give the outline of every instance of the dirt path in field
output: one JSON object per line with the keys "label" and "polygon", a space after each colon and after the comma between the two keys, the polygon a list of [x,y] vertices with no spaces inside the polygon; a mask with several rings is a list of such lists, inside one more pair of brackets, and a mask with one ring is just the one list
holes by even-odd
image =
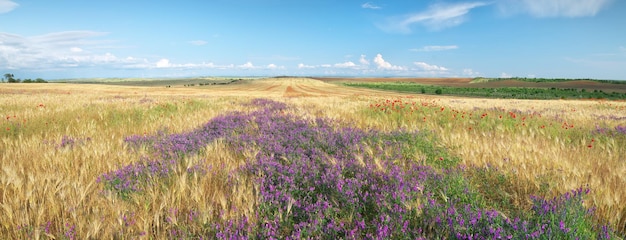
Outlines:
{"label": "dirt path in field", "polygon": [[244,81],[232,84],[185,87],[181,86],[166,87],[162,86],[132,86],[93,84],[54,83],[42,84],[4,84],[0,85],[0,94],[44,94],[48,93],[61,94],[133,94],[142,95],[146,94],[150,95],[154,94],[161,95],[179,95],[230,96],[271,97],[316,97],[339,96],[368,95],[396,95],[393,93],[364,89],[347,87],[336,84],[326,83],[319,80],[304,78],[270,78],[254,80]]}
{"label": "dirt path in field", "polygon": [[217,86],[208,86],[196,88],[196,91],[203,91],[204,94],[235,95],[239,95],[267,97],[320,97],[343,96],[368,95],[395,95],[394,93],[365,89],[347,87],[336,84],[327,83],[319,80],[304,78],[271,78],[267,79],[263,79],[250,81],[246,83]]}
{"label": "dirt path in field", "polygon": [[[361,88],[347,87],[338,82],[333,83],[315,79],[307,78],[268,78],[264,79],[247,80],[229,84],[195,86],[173,85],[172,87],[158,86],[138,86],[95,84],[56,83],[36,84],[0,84],[0,94],[115,94],[125,95],[130,94],[139,96],[148,95],[174,95],[197,96],[233,96],[256,97],[266,97],[275,98],[286,97],[290,98],[299,97],[334,97],[357,96],[402,96],[413,95],[406,93],[399,93]],[[430,97],[424,94],[424,97]]]}

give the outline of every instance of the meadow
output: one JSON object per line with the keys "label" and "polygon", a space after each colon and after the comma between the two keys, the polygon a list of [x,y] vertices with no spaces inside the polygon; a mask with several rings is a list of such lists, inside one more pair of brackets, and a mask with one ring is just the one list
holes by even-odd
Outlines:
{"label": "meadow", "polygon": [[239,84],[184,87],[102,85],[57,83],[39,84],[0,84],[0,238],[13,239],[222,239],[298,239],[302,238],[365,239],[624,239],[626,231],[626,102],[607,100],[537,100],[491,99],[400,93],[349,87],[311,79],[281,78],[252,80]]}

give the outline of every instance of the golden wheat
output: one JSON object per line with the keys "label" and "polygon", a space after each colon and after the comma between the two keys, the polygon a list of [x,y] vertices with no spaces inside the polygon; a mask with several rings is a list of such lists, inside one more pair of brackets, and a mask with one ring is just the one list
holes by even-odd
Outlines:
{"label": "golden wheat", "polygon": [[[219,141],[210,144],[197,156],[189,156],[173,177],[166,180],[158,180],[139,196],[124,200],[106,191],[96,179],[103,174],[139,160],[146,150],[130,151],[124,143],[124,138],[131,135],[152,135],[158,132],[177,133],[197,128],[215,116],[233,111],[249,111],[242,104],[256,97],[272,98],[296,106],[289,112],[309,118],[321,117],[337,120],[346,126],[387,131],[400,128],[433,132],[440,145],[450,149],[462,159],[462,164],[493,167],[512,175],[518,205],[528,205],[528,195],[541,191],[551,197],[581,186],[588,186],[592,189],[590,205],[597,206],[597,215],[619,227],[626,223],[626,148],[611,138],[594,139],[593,148],[586,147],[591,140],[589,134],[598,123],[598,116],[622,116],[626,102],[576,101],[531,101],[418,96],[352,89],[308,79],[253,80],[250,84],[188,88],[135,87],[64,84],[0,84],[0,127],[0,237],[13,239],[51,237],[60,238],[64,234],[74,234],[83,238],[135,238],[146,235],[157,238],[170,237],[186,228],[201,228],[190,221],[206,223],[253,216],[258,193],[251,176],[230,174],[252,156],[250,152],[237,153]],[[377,114],[369,108],[370,104],[398,97],[406,101],[425,102],[460,111],[500,111],[541,112],[541,121],[548,123],[566,122],[575,126],[571,133],[556,134],[547,129],[514,127],[499,125],[495,117],[485,121],[487,131],[468,128],[479,126],[477,122],[450,120],[448,116],[427,112],[422,115]],[[199,163],[209,173],[188,175],[185,169]],[[74,140],[72,145],[62,146],[64,137]],[[607,127],[615,127],[619,122],[603,121]]]}

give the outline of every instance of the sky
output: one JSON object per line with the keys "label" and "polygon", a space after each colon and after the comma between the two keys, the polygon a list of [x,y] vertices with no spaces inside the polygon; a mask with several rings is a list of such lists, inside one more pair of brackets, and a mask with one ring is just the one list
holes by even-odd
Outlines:
{"label": "sky", "polygon": [[102,78],[236,76],[279,76],[426,77],[494,77],[584,78],[626,80],[626,0],[493,0],[489,1],[427,0],[396,1],[390,0],[231,0],[181,1],[57,0],[0,0],[0,73],[11,73],[17,78],[65,79],[70,78]]}

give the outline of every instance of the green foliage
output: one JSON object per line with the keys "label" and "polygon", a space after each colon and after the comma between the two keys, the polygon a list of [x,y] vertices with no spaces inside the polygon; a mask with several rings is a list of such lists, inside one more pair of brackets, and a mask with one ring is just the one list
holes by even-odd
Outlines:
{"label": "green foliage", "polygon": [[497,81],[510,80],[527,82],[540,83],[551,83],[560,82],[583,81],[592,81],[604,83],[617,84],[626,84],[626,81],[612,80],[599,80],[587,78],[570,79],[564,78],[525,78],[521,77],[505,78],[492,78],[476,77],[469,83],[481,83]]}
{"label": "green foliage", "polygon": [[449,95],[476,97],[501,98],[530,99],[587,99],[591,98],[596,99],[609,99],[613,100],[626,99],[626,93],[616,93],[618,92],[606,93],[601,90],[587,91],[571,88],[536,88],[514,87],[488,88],[466,87],[450,87],[423,85],[414,83],[347,83],[346,86],[369,88],[373,89],[397,91],[401,92],[420,93],[433,92],[438,95],[444,92]]}
{"label": "green foliage", "polygon": [[453,155],[444,147],[436,145],[438,141],[435,136],[425,131],[423,132],[411,132],[398,131],[387,134],[389,135],[378,135],[370,137],[367,141],[370,146],[383,146],[392,144],[401,146],[399,153],[405,158],[401,160],[415,161],[419,161],[420,164],[432,166],[436,168],[441,168],[448,169],[457,166],[461,159]]}
{"label": "green foliage", "polygon": [[48,82],[41,78],[34,79],[36,80],[28,79],[21,80],[18,78],[17,80],[14,76],[14,74],[8,73],[7,73],[3,75],[2,82],[6,81],[5,80],[9,83],[46,83]]}

